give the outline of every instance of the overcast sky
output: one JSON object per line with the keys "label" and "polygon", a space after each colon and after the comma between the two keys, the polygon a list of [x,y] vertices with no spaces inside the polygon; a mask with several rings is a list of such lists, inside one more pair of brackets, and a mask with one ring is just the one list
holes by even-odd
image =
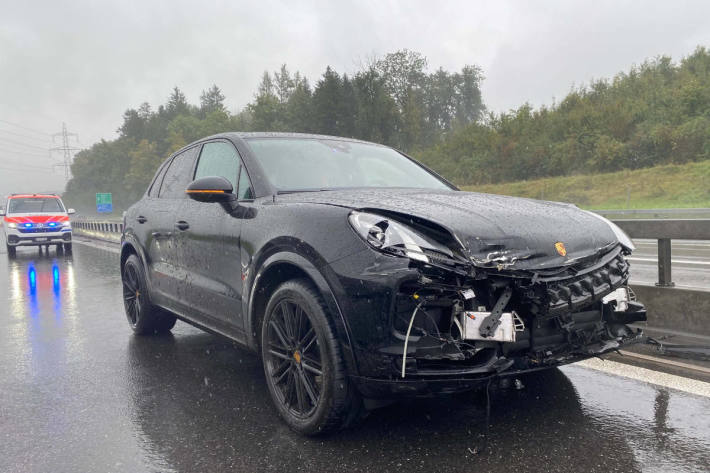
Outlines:
{"label": "overcast sky", "polygon": [[251,100],[263,70],[276,70],[283,62],[306,75],[313,83],[329,64],[341,72],[354,72],[362,61],[407,47],[427,56],[430,67],[457,70],[467,64],[477,64],[484,70],[483,98],[490,111],[504,111],[528,101],[537,107],[563,97],[573,85],[612,75],[648,58],[663,54],[678,59],[692,52],[697,45],[710,46],[710,2],[706,1],[478,1],[269,1],[250,2],[230,1],[73,1],[35,0],[27,2],[0,0],[0,194],[30,188],[62,190],[62,170],[49,171],[60,155],[49,159],[50,134],[61,130],[62,121],[79,136],[79,144],[84,148],[101,139],[113,139],[125,109],[147,101],[155,107],[165,102],[172,87],[178,85],[195,104],[201,91],[216,83],[225,93],[229,110],[237,111]]}

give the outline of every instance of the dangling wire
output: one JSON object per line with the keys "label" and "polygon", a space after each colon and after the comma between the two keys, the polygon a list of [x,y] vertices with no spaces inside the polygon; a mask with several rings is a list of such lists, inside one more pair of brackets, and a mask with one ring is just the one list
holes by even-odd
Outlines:
{"label": "dangling wire", "polygon": [[401,373],[401,377],[404,378],[405,376],[406,362],[408,342],[411,331],[415,317],[417,313],[424,301],[422,300],[415,308],[412,314],[407,331],[405,338],[403,356]]}

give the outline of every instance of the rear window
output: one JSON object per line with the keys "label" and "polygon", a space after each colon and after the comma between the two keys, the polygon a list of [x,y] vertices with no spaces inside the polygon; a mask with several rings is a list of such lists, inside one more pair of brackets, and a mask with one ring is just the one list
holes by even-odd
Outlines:
{"label": "rear window", "polygon": [[46,198],[32,197],[27,198],[13,198],[9,200],[7,213],[33,213],[56,212],[64,212],[64,209],[59,199],[50,197]]}

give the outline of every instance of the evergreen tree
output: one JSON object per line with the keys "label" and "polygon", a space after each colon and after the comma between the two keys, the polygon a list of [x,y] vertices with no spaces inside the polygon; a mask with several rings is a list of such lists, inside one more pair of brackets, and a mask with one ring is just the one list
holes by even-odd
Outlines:
{"label": "evergreen tree", "polygon": [[203,91],[200,97],[200,108],[204,117],[211,112],[217,111],[224,112],[225,110],[224,103],[225,97],[217,86],[213,85],[209,90]]}
{"label": "evergreen tree", "polygon": [[313,95],[313,107],[314,129],[318,133],[332,135],[336,135],[341,128],[342,124],[342,81],[338,73],[328,66],[322,77],[317,83]]}
{"label": "evergreen tree", "polygon": [[168,100],[168,102],[165,108],[167,113],[171,118],[180,115],[189,113],[189,105],[183,92],[176,86],[175,86]]}

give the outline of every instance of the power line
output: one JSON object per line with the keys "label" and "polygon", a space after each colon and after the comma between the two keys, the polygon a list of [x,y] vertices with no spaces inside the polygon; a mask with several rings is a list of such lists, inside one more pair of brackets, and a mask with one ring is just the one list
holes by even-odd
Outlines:
{"label": "power line", "polygon": [[2,160],[0,163],[0,166],[9,166],[29,168],[40,169],[47,169],[46,164],[33,162],[29,162],[28,160],[24,160],[21,157],[20,160],[14,160],[11,158]]}
{"label": "power line", "polygon": [[51,142],[51,138],[40,139],[39,137],[15,132],[13,131],[8,130],[0,129],[0,133],[4,133],[9,134],[20,137],[28,138],[35,141],[36,142],[47,142],[47,143]]}
{"label": "power line", "polygon": [[25,150],[16,150],[5,148],[0,148],[0,152],[16,154],[19,154],[29,156],[48,158],[48,154],[44,154],[36,152],[32,152]]}
{"label": "power line", "polygon": [[31,148],[39,149],[44,151],[48,151],[46,147],[41,147],[24,143],[19,141],[11,140],[6,138],[0,137],[0,141],[1,140],[5,142],[10,143],[17,146],[23,146]]}
{"label": "power line", "polygon": [[51,134],[31,128],[18,124],[5,120],[0,119],[0,122],[8,124],[25,130],[47,136],[52,136]]}
{"label": "power line", "polygon": [[6,164],[0,165],[0,169],[2,169],[19,172],[29,172],[27,171],[36,172],[54,173],[53,171],[46,168],[47,167],[43,167],[24,165],[17,165],[11,164],[11,166],[6,166]]}

